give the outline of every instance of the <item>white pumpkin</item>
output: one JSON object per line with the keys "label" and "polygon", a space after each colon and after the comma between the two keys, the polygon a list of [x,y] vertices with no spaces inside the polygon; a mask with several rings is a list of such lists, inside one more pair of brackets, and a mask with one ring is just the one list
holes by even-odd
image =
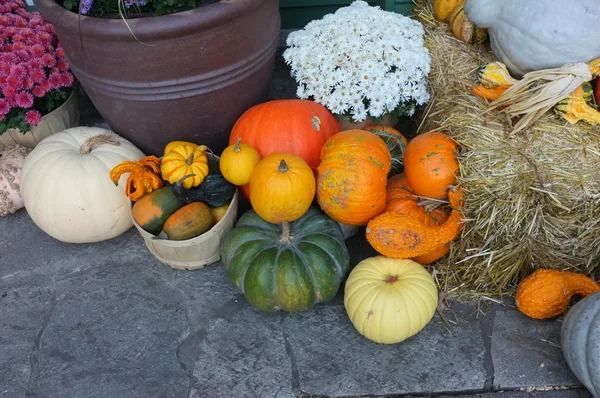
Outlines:
{"label": "white pumpkin", "polygon": [[438,294],[436,284],[432,277],[423,266],[409,259],[394,259],[381,256],[375,256],[362,261],[352,270],[346,282],[344,296],[344,303],[348,316],[358,332],[367,338],[377,343],[390,344],[399,343],[421,331],[431,320],[436,310],[438,302]]}
{"label": "white pumpkin", "polygon": [[117,187],[109,178],[111,169],[123,161],[140,159],[145,155],[130,142],[108,130],[100,128],[76,127],[54,134],[43,140],[36,146],[27,158],[23,167],[21,177],[21,193],[27,212],[38,227],[54,238],[67,243],[83,243],[103,241],[118,236],[132,227],[130,204],[124,190],[128,174],[123,175]]}
{"label": "white pumpkin", "polygon": [[530,71],[544,69],[561,67],[569,63],[590,62],[600,56],[600,14],[600,0],[570,0],[566,3],[555,0],[466,0],[464,11],[469,20],[479,27],[488,29],[493,53],[502,62],[516,75],[521,76]]}
{"label": "white pumpkin", "polygon": [[4,216],[15,212],[24,206],[20,193],[19,186],[21,172],[25,158],[32,149],[18,145],[4,147],[0,152],[0,216]]}

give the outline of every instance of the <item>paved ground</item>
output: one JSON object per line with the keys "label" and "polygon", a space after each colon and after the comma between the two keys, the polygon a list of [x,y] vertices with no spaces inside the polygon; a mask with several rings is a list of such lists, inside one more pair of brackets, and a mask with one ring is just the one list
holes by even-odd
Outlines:
{"label": "paved ground", "polygon": [[[33,224],[24,210],[0,220],[0,397],[92,398],[281,397],[462,396],[492,398],[567,398],[590,397],[567,368],[558,344],[561,321],[531,321],[516,311],[510,298],[504,304],[448,302],[443,318],[437,315],[421,333],[406,342],[391,346],[378,345],[359,336],[346,316],[341,296],[304,314],[267,314],[253,310],[230,284],[220,264],[192,272],[175,271],[155,261],[134,229],[111,241],[90,245],[67,245],[50,238]],[[272,98],[294,97],[294,89],[284,64],[279,59],[273,81]],[[348,242],[354,263],[374,254],[360,233]]]}

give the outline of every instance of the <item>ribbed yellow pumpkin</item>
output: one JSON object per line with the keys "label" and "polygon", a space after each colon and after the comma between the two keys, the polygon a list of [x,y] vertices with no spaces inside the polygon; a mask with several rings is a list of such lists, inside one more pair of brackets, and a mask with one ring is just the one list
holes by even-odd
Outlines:
{"label": "ribbed yellow pumpkin", "polygon": [[198,186],[204,181],[204,179],[209,173],[208,161],[206,153],[207,147],[203,145],[198,146],[194,144],[185,143],[173,147],[164,155],[161,162],[161,173],[163,178],[172,184],[176,183],[186,176],[191,174],[195,175],[191,178],[187,178],[182,182],[182,186],[187,189]]}
{"label": "ribbed yellow pumpkin", "polygon": [[431,320],[436,310],[438,302],[438,296],[437,287],[432,277],[423,266],[411,260],[405,259],[393,259],[379,256],[364,259],[351,272],[346,283],[345,290],[344,304],[348,315],[358,332],[367,338],[377,343],[392,344],[401,342],[421,331]]}

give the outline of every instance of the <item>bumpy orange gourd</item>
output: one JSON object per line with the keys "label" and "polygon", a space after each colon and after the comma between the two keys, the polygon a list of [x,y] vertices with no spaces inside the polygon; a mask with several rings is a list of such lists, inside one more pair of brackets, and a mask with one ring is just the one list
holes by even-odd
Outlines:
{"label": "bumpy orange gourd", "polygon": [[386,204],[386,192],[387,178],[391,165],[391,154],[385,142],[375,134],[362,130],[348,130],[337,134],[328,140],[321,151],[321,162],[318,168],[317,189],[317,195],[318,203],[323,211],[330,217],[339,222],[350,225],[363,225],[383,211]]}
{"label": "bumpy orange gourd", "polygon": [[203,145],[198,146],[194,144],[185,143],[171,148],[169,152],[163,156],[161,164],[161,172],[163,178],[173,184],[177,183],[185,176],[194,174],[194,177],[185,179],[182,183],[182,186],[187,189],[198,186],[204,181],[204,179],[209,173],[208,161],[206,153],[207,147]]}
{"label": "bumpy orange gourd", "polygon": [[398,213],[386,212],[374,218],[367,224],[366,237],[368,241],[375,250],[387,257],[394,258],[412,258],[426,254],[450,242],[456,238],[462,229],[462,217],[460,210],[462,197],[459,190],[450,190],[448,194],[452,211],[451,215],[443,224],[433,227],[427,226],[409,215]]}
{"label": "bumpy orange gourd", "polygon": [[406,148],[404,156],[404,162],[405,172],[409,185],[417,196],[439,199],[446,197],[449,186],[455,183],[457,174],[459,169],[459,164],[457,160],[457,144],[446,134],[438,132],[429,132],[419,135],[410,141]]}
{"label": "bumpy orange gourd", "polygon": [[590,278],[584,275],[575,273],[548,269],[539,269],[521,281],[518,286],[516,296],[516,300],[517,308],[524,314],[535,319],[543,319],[555,317],[563,313],[567,308],[573,295],[587,296],[600,290],[600,286]]}
{"label": "bumpy orange gourd", "polygon": [[137,201],[146,194],[162,187],[163,183],[160,177],[160,160],[154,156],[148,156],[136,161],[125,161],[116,166],[111,170],[110,175],[111,180],[117,185],[122,174],[129,172],[130,174],[126,183],[125,194],[131,201]]}
{"label": "bumpy orange gourd", "polygon": [[[449,218],[451,211],[449,208],[441,206],[429,209],[421,205],[418,198],[413,194],[412,190],[408,184],[405,174],[401,173],[389,178],[387,189],[387,203],[384,212],[393,212],[407,215],[412,217],[427,226],[434,227],[440,225]],[[417,257],[413,258],[413,260],[423,265],[433,263],[450,252],[450,244],[445,244],[429,252]]]}
{"label": "bumpy orange gourd", "polygon": [[271,223],[291,222],[296,220],[305,214],[314,200],[316,184],[314,174],[311,168],[301,157],[288,153],[274,153],[263,158],[255,168],[250,181],[250,202],[256,213],[264,220]]}
{"label": "bumpy orange gourd", "polygon": [[393,212],[405,214],[413,217],[427,226],[437,226],[444,222],[450,215],[450,209],[443,207],[436,207],[429,210],[422,206],[410,187],[404,173],[401,173],[389,178],[387,186],[387,202],[384,212]]}
{"label": "bumpy orange gourd", "polygon": [[433,0],[433,6],[434,16],[439,20],[444,22],[448,22],[451,14],[457,6],[461,4],[465,0]]}

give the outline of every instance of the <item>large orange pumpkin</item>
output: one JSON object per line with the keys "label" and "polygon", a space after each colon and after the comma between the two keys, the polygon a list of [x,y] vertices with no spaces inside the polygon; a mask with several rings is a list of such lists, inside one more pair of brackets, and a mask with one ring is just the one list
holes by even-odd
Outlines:
{"label": "large orange pumpkin", "polygon": [[318,168],[317,187],[317,200],[322,210],[333,219],[339,222],[350,225],[363,225],[383,211],[386,204],[386,194],[387,176],[391,166],[391,154],[385,142],[375,134],[362,130],[348,130],[337,134],[328,140],[321,151],[321,162]]}
{"label": "large orange pumpkin", "polygon": [[459,167],[457,159],[457,145],[448,135],[438,132],[429,132],[417,136],[408,143],[404,155],[404,161],[405,173],[409,184],[416,195],[429,198],[441,199],[447,197],[447,191],[449,186],[454,184]]}
{"label": "large orange pumpkin", "polygon": [[[341,127],[336,117],[325,107],[313,101],[297,99],[288,99],[271,101],[254,106],[245,112],[236,122],[231,132],[229,143],[234,145],[238,138],[242,136],[242,142],[255,148],[262,158],[274,153],[292,153],[302,158],[315,171],[320,161],[320,153],[325,142],[332,136],[341,131]],[[249,186],[247,185],[241,189],[247,198],[249,194]]]}

